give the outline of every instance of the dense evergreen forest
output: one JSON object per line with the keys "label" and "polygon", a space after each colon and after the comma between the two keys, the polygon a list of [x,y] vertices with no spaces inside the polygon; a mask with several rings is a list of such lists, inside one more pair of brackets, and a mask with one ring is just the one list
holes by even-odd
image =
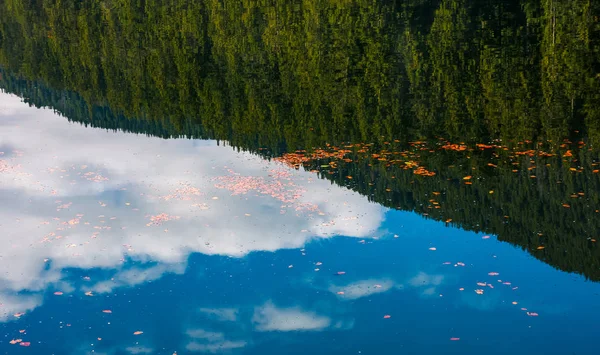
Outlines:
{"label": "dense evergreen forest", "polygon": [[[24,97],[31,105],[52,107],[70,120],[93,126],[159,136],[221,139],[240,149],[253,151],[268,157],[280,157],[291,151],[370,143],[368,155],[352,148],[342,160],[329,157],[305,160],[301,165],[336,183],[353,189],[386,206],[416,212],[471,230],[493,233],[559,269],[581,273],[594,280],[600,280],[600,252],[594,240],[600,238],[600,178],[597,172],[600,127],[600,2],[591,0],[481,0],[332,1],[328,0],[281,1],[95,0],[86,1],[4,0],[0,2],[0,88]],[[417,176],[413,170],[381,158],[382,152],[403,152],[436,176]],[[447,142],[466,142],[464,151],[440,149]],[[477,143],[500,142],[507,148],[478,148]],[[430,141],[426,146],[407,143],[419,139]],[[465,185],[464,176],[473,176],[473,184]],[[544,155],[536,142],[543,142]]]}

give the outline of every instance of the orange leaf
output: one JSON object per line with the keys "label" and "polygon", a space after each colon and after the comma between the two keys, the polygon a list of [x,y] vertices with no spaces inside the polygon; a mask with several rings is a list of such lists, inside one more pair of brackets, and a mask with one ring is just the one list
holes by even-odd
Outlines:
{"label": "orange leaf", "polygon": [[143,334],[143,331],[136,331],[132,334],[137,335]]}

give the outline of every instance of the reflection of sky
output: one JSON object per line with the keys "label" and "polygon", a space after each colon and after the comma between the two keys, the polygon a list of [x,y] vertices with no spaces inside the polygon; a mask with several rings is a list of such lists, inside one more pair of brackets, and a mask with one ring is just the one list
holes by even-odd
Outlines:
{"label": "reflection of sky", "polygon": [[[514,247],[408,213],[386,210],[361,196],[302,171],[296,171],[208,141],[170,140],[85,128],[45,110],[30,109],[15,96],[0,95],[0,199],[2,236],[0,254],[0,320],[4,322],[5,338],[0,341],[0,350],[66,353],[126,354],[245,353],[269,354],[314,352],[327,354],[438,353],[571,353],[592,353],[588,334],[600,310],[596,301],[600,286],[555,270]],[[7,343],[13,338],[31,342],[31,348]]]}

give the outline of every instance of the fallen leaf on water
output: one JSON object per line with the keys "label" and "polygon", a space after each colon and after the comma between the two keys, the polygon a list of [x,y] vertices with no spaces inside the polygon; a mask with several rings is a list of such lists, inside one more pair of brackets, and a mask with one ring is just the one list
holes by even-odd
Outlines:
{"label": "fallen leaf on water", "polygon": [[32,344],[29,342],[20,342],[19,345],[21,346],[28,347]]}
{"label": "fallen leaf on water", "polygon": [[384,317],[382,318],[387,319],[391,318],[391,315],[384,315]]}
{"label": "fallen leaf on water", "polygon": [[347,273],[344,271],[339,271],[335,274],[339,275],[343,275]]}
{"label": "fallen leaf on water", "polygon": [[143,331],[136,331],[132,334],[137,335],[143,334]]}
{"label": "fallen leaf on water", "polygon": [[491,276],[496,276],[500,274],[497,272],[489,272],[488,275]]}
{"label": "fallen leaf on water", "polygon": [[337,295],[344,295],[344,292],[343,291],[339,291],[338,293],[337,291]]}
{"label": "fallen leaf on water", "polygon": [[534,312],[527,312],[528,317],[529,316],[536,317],[538,316],[538,313]]}
{"label": "fallen leaf on water", "polygon": [[481,295],[482,294],[484,293],[484,290],[480,289],[476,289],[475,291],[476,293]]}
{"label": "fallen leaf on water", "polygon": [[59,295],[63,295],[63,292],[57,291],[58,292],[54,292],[54,295],[61,296]]}
{"label": "fallen leaf on water", "polygon": [[457,337],[453,337],[449,339],[452,341],[458,341],[461,339]]}
{"label": "fallen leaf on water", "polygon": [[459,288],[459,291],[464,291],[464,288]]}
{"label": "fallen leaf on water", "polygon": [[25,333],[25,332],[24,328],[23,330],[19,330],[19,333]]}
{"label": "fallen leaf on water", "polygon": [[102,310],[103,313],[106,313],[109,314],[113,312],[110,310]]}
{"label": "fallen leaf on water", "polygon": [[491,237],[486,235],[481,238],[483,239],[488,239]]}
{"label": "fallen leaf on water", "polygon": [[546,248],[543,246],[539,246],[535,249],[540,250],[542,250]]}
{"label": "fallen leaf on water", "polygon": [[519,303],[515,301],[512,302],[513,305],[517,305]]}
{"label": "fallen leaf on water", "polygon": [[434,247],[432,247],[430,248],[428,249],[432,251],[438,250]]}
{"label": "fallen leaf on water", "polygon": [[22,339],[14,339],[9,342],[9,343],[13,345],[18,343],[22,342]]}
{"label": "fallen leaf on water", "polygon": [[463,180],[469,180],[473,177],[471,176],[467,176],[463,177]]}

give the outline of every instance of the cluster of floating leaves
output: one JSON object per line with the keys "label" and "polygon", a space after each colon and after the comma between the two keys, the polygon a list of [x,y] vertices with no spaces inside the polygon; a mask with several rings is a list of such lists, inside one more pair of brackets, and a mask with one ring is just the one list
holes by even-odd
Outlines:
{"label": "cluster of floating leaves", "polygon": [[[443,151],[449,151],[465,155],[468,160],[473,154],[485,152],[491,161],[486,164],[488,168],[498,168],[501,164],[509,169],[512,173],[525,172],[530,179],[537,179],[535,171],[539,164],[551,165],[539,159],[557,157],[563,160],[562,165],[568,167],[568,172],[575,174],[586,170],[573,152],[586,150],[586,145],[585,141],[572,142],[566,139],[558,145],[551,141],[535,144],[529,141],[518,142],[510,146],[502,144],[498,141],[490,144],[482,143],[471,145],[464,143],[451,143],[441,139],[434,142],[417,141],[409,142],[408,148],[403,150],[399,149],[399,141],[385,142],[383,147],[377,147],[373,144],[351,144],[340,146],[327,145],[325,149],[316,149],[310,152],[303,150],[285,154],[275,160],[294,168],[303,167],[310,170],[316,165],[321,168],[313,171],[323,174],[336,174],[336,170],[342,162],[347,163],[367,160],[369,167],[375,163],[383,164],[386,169],[392,166],[405,170],[411,170],[414,175],[425,177],[435,177],[440,172],[422,165],[426,155],[437,154]],[[482,178],[474,172],[458,178],[463,185],[473,185]],[[593,175],[599,172],[600,161],[592,161],[588,169]],[[429,208],[441,209],[438,201],[431,199]],[[585,191],[576,191],[569,197],[578,198],[585,196]],[[561,207],[571,208],[571,204],[565,201]],[[491,189],[487,192],[492,196],[496,191]],[[347,180],[352,180],[354,176],[346,176]],[[595,211],[599,212],[598,208],[594,207]],[[524,148],[528,146],[533,146],[533,148]],[[390,188],[385,191],[392,192]],[[455,167],[451,165],[447,169]],[[559,179],[558,184],[563,183]]]}
{"label": "cluster of floating leaves", "polygon": [[180,218],[179,216],[173,216],[165,213],[161,213],[161,214],[149,216],[151,222],[145,225],[150,226],[154,225],[157,226],[162,224],[168,221],[181,219]]}
{"label": "cluster of floating leaves", "polygon": [[285,208],[290,207],[297,211],[319,212],[318,205],[299,201],[307,190],[292,181],[290,172],[283,169],[274,169],[269,172],[269,178],[250,176],[243,176],[229,169],[229,175],[216,177],[214,187],[221,189],[228,190],[232,196],[253,193],[257,196],[268,196],[283,203],[281,213],[285,213]]}

